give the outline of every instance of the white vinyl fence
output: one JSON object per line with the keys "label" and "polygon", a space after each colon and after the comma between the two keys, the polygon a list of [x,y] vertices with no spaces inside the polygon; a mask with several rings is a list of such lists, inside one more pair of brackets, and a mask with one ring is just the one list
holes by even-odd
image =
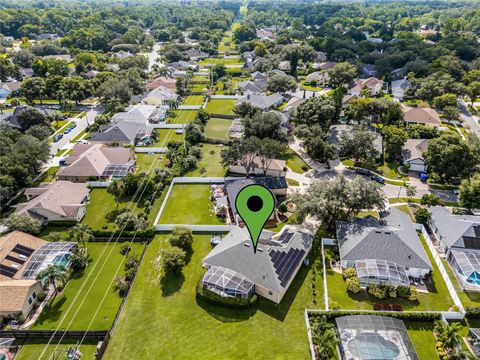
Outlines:
{"label": "white vinyl fence", "polygon": [[167,148],[163,147],[135,147],[135,149],[134,149],[136,153],[165,153],[167,152]]}

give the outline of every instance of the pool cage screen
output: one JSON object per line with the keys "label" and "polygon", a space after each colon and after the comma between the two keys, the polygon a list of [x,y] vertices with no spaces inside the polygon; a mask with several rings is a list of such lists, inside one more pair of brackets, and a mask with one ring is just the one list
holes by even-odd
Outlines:
{"label": "pool cage screen", "polygon": [[356,270],[359,281],[362,285],[367,286],[370,284],[397,286],[408,286],[410,283],[408,276],[404,267],[393,262],[375,259],[366,259],[364,260],[357,260],[354,265]]}
{"label": "pool cage screen", "polygon": [[343,359],[360,359],[364,360],[385,359],[408,360],[418,360],[419,358],[409,336],[403,321],[386,316],[364,315],[352,315],[336,318],[336,323],[340,339],[340,347]]}
{"label": "pool cage screen", "polygon": [[203,286],[207,289],[215,292],[220,295],[228,297],[249,298],[254,292],[254,284],[244,276],[232,270],[218,266],[211,266],[205,274],[203,278]]}
{"label": "pool cage screen", "polygon": [[462,286],[465,290],[476,291],[480,291],[480,252],[466,249],[451,249],[448,254],[447,258],[455,272],[458,279],[459,279]]}
{"label": "pool cage screen", "polygon": [[33,253],[28,262],[22,275],[22,279],[35,279],[38,274],[49,265],[59,265],[67,267],[68,263],[68,255],[77,244],[73,242],[49,242],[51,243],[44,244]]}

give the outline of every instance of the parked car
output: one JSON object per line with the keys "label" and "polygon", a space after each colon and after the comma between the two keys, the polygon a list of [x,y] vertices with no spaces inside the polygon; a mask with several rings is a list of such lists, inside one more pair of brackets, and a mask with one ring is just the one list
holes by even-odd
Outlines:
{"label": "parked car", "polygon": [[89,141],[84,139],[80,139],[82,140],[77,140],[76,143],[79,144],[89,144]]}
{"label": "parked car", "polygon": [[63,159],[59,161],[59,165],[63,166],[66,165],[66,159]]}
{"label": "parked car", "polygon": [[355,172],[358,174],[366,176],[370,176],[371,173],[370,170],[361,168],[357,168],[356,170],[355,168]]}
{"label": "parked car", "polygon": [[78,125],[74,124],[69,127],[72,131],[75,127],[76,129],[76,126]]}
{"label": "parked car", "polygon": [[63,138],[63,134],[58,134],[54,136],[53,141],[53,142],[57,142]]}
{"label": "parked car", "polygon": [[426,182],[428,177],[427,173],[423,172],[422,171],[419,175],[419,177],[422,182]]}
{"label": "parked car", "polygon": [[68,128],[64,131],[64,134],[67,134],[71,132],[71,130],[72,129]]}
{"label": "parked car", "polygon": [[370,179],[377,182],[381,184],[384,184],[385,182],[385,180],[381,177],[377,175],[374,175],[370,177]]}

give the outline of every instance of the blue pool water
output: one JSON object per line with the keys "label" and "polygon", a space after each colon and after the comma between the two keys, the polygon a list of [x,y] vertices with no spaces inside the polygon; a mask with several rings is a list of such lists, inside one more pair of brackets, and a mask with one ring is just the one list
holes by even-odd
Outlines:
{"label": "blue pool water", "polygon": [[53,260],[53,264],[60,266],[67,267],[68,267],[69,262],[68,255],[57,255]]}
{"label": "blue pool water", "polygon": [[399,349],[394,343],[383,338],[382,336],[374,334],[364,334],[362,335],[358,335],[353,339],[348,342],[348,350],[353,354],[363,360],[374,360],[383,359],[388,360],[395,359],[399,353]]}

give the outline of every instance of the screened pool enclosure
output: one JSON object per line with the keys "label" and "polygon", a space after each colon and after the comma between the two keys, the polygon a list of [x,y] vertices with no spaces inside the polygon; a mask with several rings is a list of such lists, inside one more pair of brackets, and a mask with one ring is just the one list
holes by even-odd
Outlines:
{"label": "screened pool enclosure", "polygon": [[43,245],[33,253],[28,262],[22,275],[22,279],[35,279],[38,274],[39,273],[50,265],[57,265],[65,267],[63,268],[68,268],[70,262],[69,260],[70,252],[78,245],[73,242],[50,242]]}
{"label": "screened pool enclosure", "polygon": [[251,281],[244,276],[232,270],[218,266],[211,266],[205,274],[202,281],[204,288],[226,297],[248,298],[254,293],[255,287]]}
{"label": "screened pool enclosure", "polygon": [[465,290],[474,291],[480,291],[480,251],[465,249],[461,249],[451,248],[447,257],[460,283]]}
{"label": "screened pool enclosure", "polygon": [[359,260],[355,261],[354,266],[356,270],[358,278],[362,286],[367,286],[371,284],[394,286],[408,286],[410,283],[408,276],[404,267],[393,262],[375,259],[367,259],[363,260]]}

